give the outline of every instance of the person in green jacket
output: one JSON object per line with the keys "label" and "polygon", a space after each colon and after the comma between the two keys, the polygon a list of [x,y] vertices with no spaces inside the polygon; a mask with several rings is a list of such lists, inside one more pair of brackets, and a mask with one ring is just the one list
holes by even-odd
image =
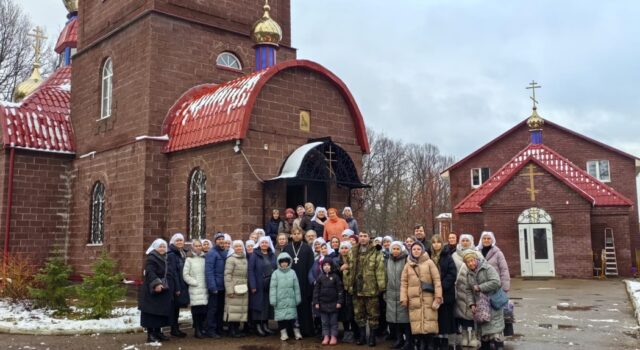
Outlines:
{"label": "person in green jacket", "polygon": [[292,259],[288,253],[282,252],[277,259],[278,269],[272,273],[269,291],[269,300],[274,309],[274,320],[278,321],[278,325],[281,335],[280,339],[284,341],[289,339],[289,332],[293,331],[296,340],[302,339],[301,333],[299,328],[293,328],[295,320],[297,319],[297,311],[296,307],[301,303],[301,294],[296,273],[290,267]]}
{"label": "person in green jacket", "polygon": [[362,345],[367,342],[366,329],[368,323],[370,330],[368,340],[368,346],[376,346],[375,332],[378,328],[380,312],[378,298],[386,290],[387,280],[383,254],[371,241],[368,233],[364,231],[360,231],[358,238],[358,244],[354,246],[350,253],[350,260],[354,266],[351,269],[352,277],[350,281],[346,281],[347,285],[346,289],[353,292],[354,315],[357,324],[360,329],[360,336],[356,343],[358,345]]}

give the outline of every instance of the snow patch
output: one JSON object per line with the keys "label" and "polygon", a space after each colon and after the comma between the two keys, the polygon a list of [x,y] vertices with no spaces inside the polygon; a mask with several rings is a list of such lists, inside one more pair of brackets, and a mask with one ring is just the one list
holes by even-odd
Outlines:
{"label": "snow patch", "polygon": [[563,315],[549,315],[546,317],[553,319],[570,320],[575,320],[575,319],[569,316]]}
{"label": "snow patch", "polygon": [[594,322],[612,323],[617,323],[620,321],[613,319],[590,319],[587,321]]}
{"label": "snow patch", "polygon": [[640,281],[625,280],[626,288],[632,303],[634,309],[634,313],[637,320],[638,324],[640,324]]}

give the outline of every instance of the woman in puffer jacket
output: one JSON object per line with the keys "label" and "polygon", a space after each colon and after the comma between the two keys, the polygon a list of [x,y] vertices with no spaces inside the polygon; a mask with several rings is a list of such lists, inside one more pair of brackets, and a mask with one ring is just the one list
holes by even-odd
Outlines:
{"label": "woman in puffer jacket", "polygon": [[453,255],[453,259],[458,271],[455,285],[456,295],[456,302],[455,315],[457,323],[462,331],[460,344],[464,347],[468,347],[477,348],[480,344],[475,333],[475,324],[473,320],[473,314],[467,304],[465,299],[468,280],[467,278],[468,270],[463,261],[464,255],[469,252],[473,252],[477,257],[481,258],[482,254],[478,251],[474,245],[474,240],[472,235],[468,234],[461,234],[459,242],[456,251]]}
{"label": "woman in puffer jacket", "polygon": [[188,286],[189,291],[194,332],[195,338],[203,338],[206,331],[205,326],[206,315],[207,311],[208,295],[205,276],[205,261],[202,242],[197,239],[193,239],[191,246],[192,248],[188,254],[185,263],[183,273],[183,277]]}
{"label": "woman in puffer jacket", "polygon": [[248,283],[247,279],[248,271],[248,264],[244,247],[244,243],[240,240],[236,240],[232,242],[225,265],[224,279],[225,291],[225,308],[224,319],[229,323],[229,336],[234,337],[245,336],[239,332],[239,322],[247,322],[248,316]]}
{"label": "woman in puffer jacket", "polygon": [[396,339],[390,348],[395,349],[402,348],[408,350],[413,350],[413,342],[409,320],[409,316],[407,308],[400,303],[400,294],[401,278],[407,259],[408,255],[402,241],[393,241],[389,247],[390,255],[386,265],[387,279],[387,285],[385,294],[386,310],[386,320],[392,330],[395,329]]}

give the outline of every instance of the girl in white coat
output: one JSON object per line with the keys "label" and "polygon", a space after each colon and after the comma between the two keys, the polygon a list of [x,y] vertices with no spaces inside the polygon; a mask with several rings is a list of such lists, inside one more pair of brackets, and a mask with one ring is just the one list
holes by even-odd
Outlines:
{"label": "girl in white coat", "polygon": [[198,239],[194,239],[191,244],[192,248],[187,255],[183,271],[183,277],[188,286],[189,290],[192,318],[193,322],[194,334],[195,338],[204,338],[203,334],[205,331],[205,322],[207,311],[208,295],[205,277],[205,261],[202,242]]}

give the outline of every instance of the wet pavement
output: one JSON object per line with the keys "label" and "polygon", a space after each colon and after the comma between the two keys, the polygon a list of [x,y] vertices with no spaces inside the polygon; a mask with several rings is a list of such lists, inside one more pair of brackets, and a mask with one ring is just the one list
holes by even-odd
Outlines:
{"label": "wet pavement", "polygon": [[[542,349],[546,350],[563,349],[618,349],[623,350],[640,349],[640,339],[638,325],[634,318],[631,304],[621,280],[527,280],[517,279],[512,282],[511,298],[516,304],[515,314],[517,321],[514,328],[516,334],[507,340],[505,349]],[[312,339],[282,342],[276,337],[263,338],[249,337],[240,339],[202,340],[193,338],[189,331],[189,337],[163,343],[161,347],[144,344],[145,334],[96,334],[89,336],[41,336],[0,334],[0,349],[42,350],[105,349],[131,350],[138,349],[208,349],[261,350],[318,349],[323,347],[318,340]],[[334,348],[345,349],[364,349],[369,348],[345,344],[340,344]],[[390,342],[379,342],[377,348],[386,349],[390,347]]]}

